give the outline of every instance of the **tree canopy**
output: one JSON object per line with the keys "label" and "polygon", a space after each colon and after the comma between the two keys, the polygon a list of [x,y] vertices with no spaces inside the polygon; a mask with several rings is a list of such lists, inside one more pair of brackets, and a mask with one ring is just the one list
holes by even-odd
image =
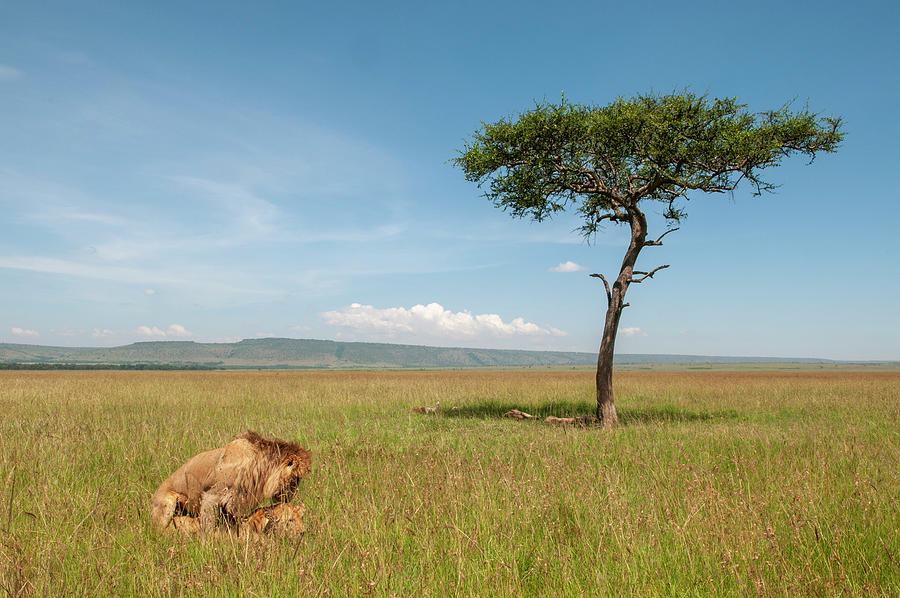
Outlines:
{"label": "tree canopy", "polygon": [[756,194],[776,188],[762,177],[762,171],[792,153],[805,154],[812,160],[818,152],[834,152],[842,137],[840,118],[821,116],[806,109],[794,112],[789,107],[753,114],[735,98],[714,99],[685,92],[666,95],[642,95],[629,99],[621,98],[605,106],[585,106],[562,101],[558,104],[541,103],[518,117],[483,124],[453,162],[463,170],[468,181],[489,185],[485,195],[512,215],[540,221],[580,200],[577,209],[583,218],[582,234],[593,235],[602,221],[627,222],[627,211],[643,199],[665,203],[664,216],[675,223],[684,216],[684,208],[675,201],[693,192],[731,192],[744,180],[753,186]]}

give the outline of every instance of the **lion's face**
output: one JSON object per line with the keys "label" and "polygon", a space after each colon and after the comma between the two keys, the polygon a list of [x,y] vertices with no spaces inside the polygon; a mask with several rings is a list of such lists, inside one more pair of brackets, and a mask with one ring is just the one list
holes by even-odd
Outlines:
{"label": "lion's face", "polygon": [[278,479],[279,488],[276,497],[280,499],[289,495],[296,489],[302,477],[308,473],[310,469],[308,455],[305,460],[302,455],[292,455],[284,459],[280,468]]}

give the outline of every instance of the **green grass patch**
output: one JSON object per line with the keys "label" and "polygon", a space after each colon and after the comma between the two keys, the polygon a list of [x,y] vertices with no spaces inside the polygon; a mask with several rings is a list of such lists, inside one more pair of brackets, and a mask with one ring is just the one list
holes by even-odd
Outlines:
{"label": "green grass patch", "polygon": [[[397,372],[0,372],[0,589],[11,595],[378,595],[389,596],[562,595],[819,595],[896,596],[900,590],[900,372],[619,372],[615,388],[621,425],[616,431],[559,427],[499,417],[513,407],[541,417],[592,413],[592,373],[581,371],[479,371]],[[313,468],[294,497],[307,506],[307,535],[298,543],[187,539],[154,532],[147,523],[150,495],[166,476],[194,453],[220,445],[246,428],[302,444],[313,452]],[[414,415],[411,408],[441,401],[437,416]]]}

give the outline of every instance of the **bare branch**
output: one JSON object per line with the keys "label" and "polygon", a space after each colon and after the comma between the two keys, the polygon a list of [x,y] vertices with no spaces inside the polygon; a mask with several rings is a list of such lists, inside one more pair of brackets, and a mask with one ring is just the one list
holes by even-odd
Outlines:
{"label": "bare branch", "polygon": [[618,192],[618,172],[611,160],[608,154],[604,152],[601,156],[606,165],[609,170],[609,177],[614,181],[614,185],[611,191]]}
{"label": "bare branch", "polygon": [[589,275],[592,277],[598,278],[603,281],[605,287],[608,303],[608,305],[611,304],[611,293],[610,288],[608,283],[602,274],[594,273]]}
{"label": "bare branch", "polygon": [[633,274],[644,275],[640,278],[636,279],[632,277],[629,283],[640,283],[648,278],[652,278],[654,274],[660,270],[670,267],[669,265],[664,265],[656,268],[649,272],[638,271],[634,271]]}
{"label": "bare branch", "polygon": [[[632,196],[639,199],[647,195],[653,194],[658,189],[668,181],[668,178],[662,175],[661,169],[652,162],[655,173],[653,178],[637,189],[632,191]],[[647,179],[643,177],[635,177],[643,180]]]}
{"label": "bare branch", "polygon": [[657,240],[644,242],[644,246],[660,246],[662,245],[661,241],[663,237],[672,232],[676,231],[680,229],[680,227],[676,227],[668,230],[661,235]]}
{"label": "bare branch", "polygon": [[602,209],[607,209],[612,211],[600,215],[600,208],[599,206],[594,209],[595,219],[595,223],[598,224],[603,220],[607,219],[615,223],[622,223],[628,221],[628,216],[618,205],[613,205]]}

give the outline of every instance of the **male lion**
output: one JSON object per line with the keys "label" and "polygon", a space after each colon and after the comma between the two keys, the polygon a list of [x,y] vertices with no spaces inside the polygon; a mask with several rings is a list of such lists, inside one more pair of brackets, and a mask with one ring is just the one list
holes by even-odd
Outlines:
{"label": "male lion", "polygon": [[165,529],[170,524],[176,512],[199,516],[200,527],[205,533],[214,529],[220,510],[228,519],[235,520],[245,517],[265,499],[283,500],[294,490],[301,478],[309,472],[311,464],[310,453],[298,445],[278,440],[265,439],[250,430],[236,437],[224,447],[201,453],[192,458],[166,479],[155,492],[152,499],[151,521],[158,529]]}

